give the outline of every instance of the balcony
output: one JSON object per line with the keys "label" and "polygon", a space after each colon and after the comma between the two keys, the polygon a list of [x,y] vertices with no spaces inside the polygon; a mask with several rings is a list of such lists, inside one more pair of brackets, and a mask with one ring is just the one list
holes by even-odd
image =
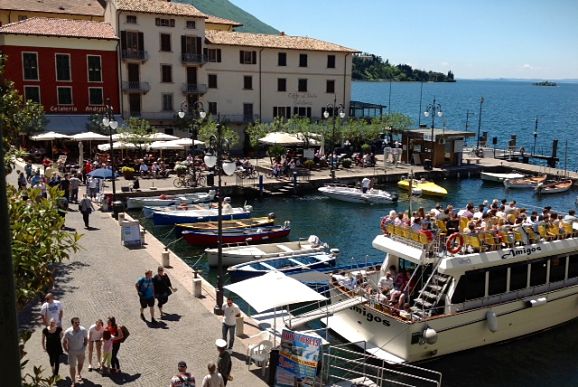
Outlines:
{"label": "balcony", "polygon": [[147,82],[139,82],[127,81],[123,81],[122,84],[122,91],[126,93],[136,93],[145,94],[149,92],[150,90],[150,84]]}
{"label": "balcony", "polygon": [[189,53],[185,52],[181,54],[181,59],[184,64],[199,64],[201,65],[207,62],[205,55],[193,53]]}
{"label": "balcony", "polygon": [[187,95],[190,94],[205,94],[207,91],[207,86],[206,84],[186,83],[182,85],[182,92]]}
{"label": "balcony", "polygon": [[148,52],[144,50],[134,49],[123,49],[122,51],[121,49],[121,54],[122,60],[129,61],[133,61],[146,62],[148,59]]}
{"label": "balcony", "polygon": [[259,120],[259,115],[230,114],[226,114],[228,115],[220,115],[220,118],[222,122],[238,123],[238,124],[245,123],[250,123],[255,122]]}

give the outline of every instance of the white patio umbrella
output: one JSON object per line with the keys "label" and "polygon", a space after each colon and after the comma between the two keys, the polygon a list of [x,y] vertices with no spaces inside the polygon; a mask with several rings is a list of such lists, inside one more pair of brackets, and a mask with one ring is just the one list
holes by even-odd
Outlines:
{"label": "white patio umbrella", "polygon": [[43,133],[38,135],[32,136],[29,138],[35,141],[50,141],[51,143],[51,156],[53,159],[53,141],[59,139],[69,139],[72,137],[70,136],[62,134],[51,131],[49,132]]}
{"label": "white patio umbrella", "polygon": [[[113,150],[136,149],[137,147],[135,144],[121,141],[118,141],[113,143]],[[105,144],[101,144],[97,146],[99,150],[104,151],[108,151],[110,148],[110,144],[106,143]]]}
{"label": "white patio umbrella", "polygon": [[152,143],[151,143],[149,147],[151,149],[156,149],[160,150],[160,156],[162,159],[163,150],[183,150],[185,146],[179,144],[171,143],[171,141],[156,141]]}
{"label": "white patio umbrella", "polygon": [[300,139],[295,135],[283,132],[271,132],[264,137],[257,140],[261,143],[269,145],[297,146],[302,145],[306,142],[302,139]]}
{"label": "white patio umbrella", "polygon": [[[168,141],[165,143],[170,143],[172,146],[173,144],[189,147],[193,145],[193,140],[189,138],[179,138],[179,139]],[[194,140],[194,145],[204,145],[205,143],[201,141],[197,140]]]}
{"label": "white patio umbrella", "polygon": [[164,133],[159,132],[155,132],[146,137],[148,137],[153,141],[164,141],[175,140],[179,139],[179,137],[171,135]]}
{"label": "white patio umbrella", "polygon": [[[72,136],[72,139],[79,142],[79,152],[81,152],[82,146],[81,148],[82,141],[89,141],[89,158],[91,154],[91,141],[105,141],[109,139],[109,137],[95,132],[90,131],[88,132],[80,133]],[[82,164],[81,159],[83,162],[83,153],[79,153],[79,164]]]}

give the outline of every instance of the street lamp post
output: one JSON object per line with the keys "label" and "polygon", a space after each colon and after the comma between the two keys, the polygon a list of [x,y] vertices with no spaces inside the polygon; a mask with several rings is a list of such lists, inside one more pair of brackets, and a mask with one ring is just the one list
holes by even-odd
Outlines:
{"label": "street lamp post", "polygon": [[533,133],[534,141],[532,155],[534,155],[536,151],[536,145],[538,133],[538,117],[536,117],[535,122],[534,132]]}
{"label": "street lamp post", "polygon": [[477,140],[477,144],[476,149],[479,153],[480,143],[480,135],[482,119],[482,107],[484,102],[484,98],[482,96],[480,99],[480,104],[478,121]]}
{"label": "street lamp post", "polygon": [[435,135],[434,131],[435,125],[435,119],[436,115],[441,118],[443,115],[442,106],[437,102],[434,96],[433,103],[428,105],[423,113],[426,118],[431,115],[432,120],[431,127],[431,143],[432,143],[430,152],[431,162],[433,167],[434,163],[434,159],[435,153],[434,154],[435,144]]}
{"label": "street lamp post", "polygon": [[219,122],[217,125],[217,136],[211,136],[209,142],[209,148],[203,160],[209,169],[214,167],[218,177],[218,188],[217,192],[218,206],[218,239],[217,254],[218,252],[216,303],[214,307],[214,313],[221,316],[223,313],[222,307],[223,303],[223,275],[222,252],[222,237],[223,233],[222,226],[222,213],[223,203],[222,188],[221,171],[229,176],[233,175],[237,165],[232,161],[228,160],[223,160],[223,152],[228,153],[229,144],[228,141],[223,139],[222,130],[222,126]]}
{"label": "street lamp post", "polygon": [[[465,132],[468,132],[469,124],[469,117],[475,113],[468,111],[467,110],[466,115]],[[467,137],[466,135],[465,139],[466,145],[467,143]]]}
{"label": "street lamp post", "polygon": [[335,145],[336,115],[336,109],[341,120],[345,117],[345,107],[341,104],[337,105],[336,100],[336,95],[334,95],[334,100],[333,104],[327,104],[325,111],[323,113],[324,118],[328,119],[330,115],[329,110],[331,110],[332,122],[332,156],[330,162],[330,173],[332,180],[335,180],[335,167],[336,159],[335,150],[336,146]]}
{"label": "street lamp post", "polygon": [[192,114],[193,120],[192,125],[189,129],[191,137],[192,147],[195,148],[195,141],[197,140],[199,124],[205,119],[206,115],[202,101],[196,101],[190,106],[186,100],[180,105],[180,110],[178,113],[178,117],[183,120],[188,113]]}
{"label": "street lamp post", "polygon": [[116,189],[115,178],[116,178],[114,157],[113,150],[113,145],[112,132],[118,128],[118,122],[114,118],[114,113],[113,108],[110,104],[110,99],[107,98],[107,103],[105,107],[105,114],[102,120],[103,125],[109,128],[109,154],[111,166],[112,178],[112,197],[113,213],[113,217],[117,216],[116,210],[114,207],[114,203],[116,200]]}

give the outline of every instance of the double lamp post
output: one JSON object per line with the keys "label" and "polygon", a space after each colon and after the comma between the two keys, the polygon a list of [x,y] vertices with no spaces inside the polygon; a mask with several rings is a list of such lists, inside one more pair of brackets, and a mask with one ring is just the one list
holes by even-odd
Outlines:
{"label": "double lamp post", "polygon": [[112,136],[114,131],[118,128],[118,122],[114,118],[114,113],[113,108],[110,104],[110,100],[107,98],[107,103],[105,107],[105,112],[104,116],[102,120],[102,124],[109,129],[109,151],[110,163],[112,175],[112,199],[111,203],[113,208],[113,217],[117,216],[116,210],[114,206],[116,199],[116,186],[115,182],[116,176],[114,157],[113,150],[113,140]]}
{"label": "double lamp post", "polygon": [[433,102],[427,106],[423,114],[427,119],[430,115],[432,119],[431,128],[431,143],[430,158],[431,166],[436,165],[434,164],[435,148],[435,134],[434,130],[435,126],[435,119],[436,115],[441,118],[443,115],[442,106],[437,102],[434,96]]}
{"label": "double lamp post", "polygon": [[327,104],[322,116],[327,120],[332,115],[332,148],[330,164],[330,173],[332,180],[335,180],[335,168],[337,161],[337,157],[335,153],[336,147],[336,137],[335,139],[336,122],[337,114],[341,120],[345,117],[345,108],[343,104],[336,104],[336,96],[334,96],[334,100],[333,104]]}

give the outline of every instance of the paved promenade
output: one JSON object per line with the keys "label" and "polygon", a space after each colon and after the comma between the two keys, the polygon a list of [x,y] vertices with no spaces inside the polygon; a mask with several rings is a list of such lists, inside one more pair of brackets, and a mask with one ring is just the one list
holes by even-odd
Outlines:
{"label": "paved promenade", "polygon": [[[172,257],[171,262],[172,267],[167,271],[178,291],[171,296],[163,310],[170,315],[161,321],[157,316],[159,324],[155,326],[143,322],[139,316],[139,303],[134,284],[147,268],[155,271],[161,260],[162,246],[148,234],[145,248],[129,249],[120,244],[120,227],[110,214],[97,211],[91,214],[90,223],[94,230],[85,230],[81,214],[76,211],[67,213],[65,225],[84,234],[80,242],[82,249],[59,267],[53,292],[64,305],[64,329],[70,325],[70,318],[77,316],[81,319],[81,324],[87,328],[98,318],[106,320],[107,316],[115,316],[118,323],[127,326],[131,334],[119,351],[119,356],[122,372],[111,377],[88,371],[86,363],[83,373],[85,379],[84,386],[112,386],[121,385],[156,387],[168,386],[171,377],[178,372],[176,367],[178,360],[185,360],[199,385],[207,371],[206,364],[217,359],[217,351],[214,345],[215,339],[220,338],[221,326],[220,318],[212,313],[214,302],[208,284],[204,284],[203,294],[207,297],[199,300],[192,295],[192,270],[185,264]],[[45,369],[49,369],[48,355],[43,352],[41,345],[41,327],[38,323],[40,303],[28,313],[21,316],[21,325],[34,327],[34,333],[26,346],[29,362],[28,372],[32,365],[42,365]],[[253,365],[249,372],[244,361],[246,350],[243,342],[236,340],[233,355],[233,381],[228,385],[247,386],[267,385],[259,378],[261,370]],[[68,365],[61,365],[60,374],[63,378],[68,376]],[[63,387],[71,384],[69,379],[58,384]],[[149,313],[145,310],[145,315],[149,320]]]}

